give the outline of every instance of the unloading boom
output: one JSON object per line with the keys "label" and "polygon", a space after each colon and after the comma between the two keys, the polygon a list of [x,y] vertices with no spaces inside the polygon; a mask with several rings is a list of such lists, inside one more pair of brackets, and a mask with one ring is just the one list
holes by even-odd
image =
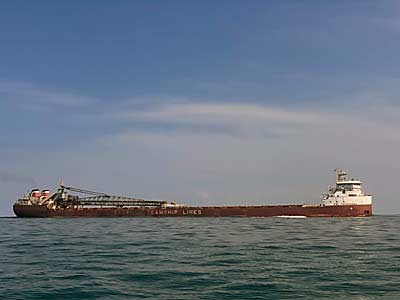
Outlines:
{"label": "unloading boom", "polygon": [[[16,203],[32,205],[43,205],[53,209],[73,207],[152,207],[164,207],[179,206],[176,204],[165,201],[153,200],[146,200],[138,198],[121,196],[109,195],[105,193],[67,186],[66,186],[61,183],[57,191],[50,196],[45,197],[33,192],[18,200]],[[76,193],[90,195],[86,197],[81,197],[67,194],[67,190]]]}
{"label": "unloading boom", "polygon": [[168,203],[165,201],[148,200],[133,198],[117,196],[101,195],[100,196],[81,198],[78,199],[79,205],[86,206],[103,206],[124,207],[160,207]]}

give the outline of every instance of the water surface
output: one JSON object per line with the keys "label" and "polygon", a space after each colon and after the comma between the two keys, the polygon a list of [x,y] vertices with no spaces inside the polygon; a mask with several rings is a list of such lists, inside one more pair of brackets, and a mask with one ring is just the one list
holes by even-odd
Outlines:
{"label": "water surface", "polygon": [[0,218],[0,298],[7,299],[227,299],[400,299],[400,216],[375,216],[370,218],[333,218],[295,219],[273,218],[198,218],[78,219],[32,219]]}

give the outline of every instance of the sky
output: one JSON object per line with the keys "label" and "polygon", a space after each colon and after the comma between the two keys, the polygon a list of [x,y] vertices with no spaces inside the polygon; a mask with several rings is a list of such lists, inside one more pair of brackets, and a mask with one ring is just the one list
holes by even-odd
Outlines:
{"label": "sky", "polygon": [[12,203],[32,187],[56,189],[61,179],[67,185],[102,191],[111,194],[169,200],[190,205],[317,203],[329,185],[334,185],[334,169],[338,167],[348,170],[351,176],[363,179],[366,194],[373,194],[375,214],[400,214],[397,186],[400,172],[400,3],[396,1],[157,1],[43,1],[1,1],[0,7],[0,216],[12,216]]}

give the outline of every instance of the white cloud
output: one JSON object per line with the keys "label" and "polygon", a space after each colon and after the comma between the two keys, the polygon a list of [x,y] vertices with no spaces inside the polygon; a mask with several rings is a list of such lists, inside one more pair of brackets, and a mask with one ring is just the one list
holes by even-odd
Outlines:
{"label": "white cloud", "polygon": [[[213,125],[226,125],[240,133],[248,135],[257,135],[264,132],[263,130],[268,130],[279,136],[283,134],[317,136],[322,139],[325,135],[331,137],[337,137],[343,135],[352,136],[358,139],[363,139],[367,135],[374,134],[376,138],[390,140],[400,140],[397,131],[400,126],[400,121],[393,122],[393,116],[400,113],[399,108],[386,103],[383,110],[371,100],[366,106],[359,102],[350,104],[334,103],[329,107],[328,111],[315,108],[298,110],[253,104],[211,103],[205,104],[200,102],[194,103],[175,104],[159,106],[152,110],[119,112],[114,118],[123,119],[129,121],[137,121],[154,123],[206,126]],[[389,118],[392,122],[388,123]]]}
{"label": "white cloud", "polygon": [[50,106],[52,107],[56,106],[67,107],[80,107],[80,106],[93,104],[97,102],[97,100],[91,97],[51,91],[51,90],[39,87],[31,83],[16,81],[0,80],[0,99],[14,104],[15,105],[26,108],[34,108],[39,105],[42,109]]}
{"label": "white cloud", "polygon": [[266,122],[270,121],[275,122],[293,124],[307,124],[320,121],[320,116],[311,112],[298,112],[277,108],[253,104],[241,104],[219,103],[210,104],[196,103],[188,104],[175,104],[162,106],[153,111],[131,112],[125,113],[125,117],[135,120],[153,121],[200,124],[211,123],[229,123],[233,122],[237,123],[246,122]]}

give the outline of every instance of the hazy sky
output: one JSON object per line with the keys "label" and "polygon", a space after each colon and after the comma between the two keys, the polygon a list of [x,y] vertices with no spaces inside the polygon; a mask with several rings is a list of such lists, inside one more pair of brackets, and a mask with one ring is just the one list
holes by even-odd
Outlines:
{"label": "hazy sky", "polygon": [[366,192],[373,194],[375,213],[400,213],[400,202],[397,188],[400,178],[400,1],[99,1],[1,1],[0,9],[0,215],[12,215],[12,202],[33,186],[55,189],[61,178],[69,185],[117,194],[178,201],[187,204],[267,204],[317,202],[326,188],[334,182],[333,168],[343,167],[364,181]]}

